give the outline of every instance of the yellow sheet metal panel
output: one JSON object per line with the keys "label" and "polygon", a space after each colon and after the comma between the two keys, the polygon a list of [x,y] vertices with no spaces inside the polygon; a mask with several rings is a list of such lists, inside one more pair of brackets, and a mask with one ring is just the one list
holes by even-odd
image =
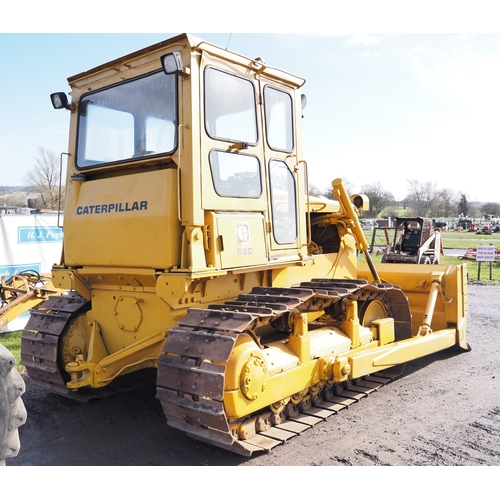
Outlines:
{"label": "yellow sheet metal panel", "polygon": [[[441,284],[441,290],[437,298],[431,327],[435,331],[460,325],[465,329],[467,310],[467,291],[466,264],[448,266],[442,265],[390,264],[378,264],[377,269],[382,280],[401,287],[408,298],[412,315],[412,330],[415,335],[422,322],[431,286],[433,273],[442,272],[443,276]],[[359,263],[358,278],[370,279],[370,273],[367,264]]]}
{"label": "yellow sheet metal panel", "polygon": [[174,322],[170,313],[170,307],[153,293],[129,292],[125,290],[93,290],[93,309],[87,315],[87,321],[96,321],[99,325],[101,334],[109,354],[117,352],[149,337],[152,333],[165,330],[173,326]]}
{"label": "yellow sheet metal panel", "polygon": [[146,268],[167,269],[179,264],[180,256],[180,224],[178,220],[176,171],[172,168],[152,172],[133,174],[96,180],[90,180],[70,188],[72,194],[68,201],[65,214],[65,264],[72,266],[85,266],[142,267]]}
{"label": "yellow sheet metal panel", "polygon": [[265,241],[265,235],[264,218],[262,214],[242,213],[236,213],[234,214],[217,214],[216,218],[217,222],[217,240],[218,250],[221,256],[221,263],[223,268],[241,267],[266,263],[268,260]]}

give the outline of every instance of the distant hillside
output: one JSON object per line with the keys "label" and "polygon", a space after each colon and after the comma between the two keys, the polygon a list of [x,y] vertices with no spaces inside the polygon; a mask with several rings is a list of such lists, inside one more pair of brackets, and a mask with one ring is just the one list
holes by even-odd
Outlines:
{"label": "distant hillside", "polygon": [[36,200],[40,197],[38,194],[30,192],[30,188],[26,186],[0,186],[0,207],[24,207],[37,208],[35,203],[31,200]]}
{"label": "distant hillside", "polygon": [[28,186],[0,186],[0,194],[7,194],[21,192],[29,192],[31,188]]}

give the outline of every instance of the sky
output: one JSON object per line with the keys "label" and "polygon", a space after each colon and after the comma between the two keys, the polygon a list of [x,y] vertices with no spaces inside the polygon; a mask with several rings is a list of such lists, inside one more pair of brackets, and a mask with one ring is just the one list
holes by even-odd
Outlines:
{"label": "sky", "polygon": [[[304,77],[307,100],[303,123],[304,155],[308,163],[310,182],[319,189],[328,189],[332,180],[342,176],[357,193],[366,185],[378,182],[400,200],[407,196],[408,180],[416,179],[465,194],[468,201],[499,202],[500,134],[500,35],[487,24],[490,17],[480,10],[469,12],[465,7],[452,23],[446,10],[433,9],[433,16],[426,16],[423,10],[390,11],[397,19],[392,21],[377,11],[335,11],[340,15],[328,17],[324,9],[303,15],[304,22],[289,22],[289,17],[278,18],[279,11],[269,2],[267,22],[255,23],[266,7],[265,3],[254,9],[237,8],[234,2],[222,2],[224,15],[210,23],[174,23],[182,15],[154,16],[156,21],[146,23],[141,13],[137,14],[138,22],[131,24],[130,14],[123,23],[105,22],[107,11],[95,16],[99,3],[93,1],[86,3],[88,14],[72,11],[58,1],[51,20],[40,10],[30,11],[30,21],[16,24],[15,17],[3,16],[0,22],[0,54],[2,78],[0,82],[0,185],[23,185],[41,146],[60,154],[68,149],[69,111],[52,109],[49,94],[58,91],[70,92],[66,78],[185,31],[249,57],[261,57],[267,64]],[[81,20],[96,19],[93,30]],[[45,16],[42,33],[36,15]],[[164,26],[181,30],[164,33]],[[224,22],[230,11],[232,22]],[[209,25],[212,33],[202,32]],[[248,21],[254,11],[258,17]],[[240,16],[247,22],[236,22]]]}

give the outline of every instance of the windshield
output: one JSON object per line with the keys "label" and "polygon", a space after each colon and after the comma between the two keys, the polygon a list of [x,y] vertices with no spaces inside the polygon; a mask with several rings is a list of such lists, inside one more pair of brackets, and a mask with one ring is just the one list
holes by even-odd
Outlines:
{"label": "windshield", "polygon": [[167,75],[160,71],[134,80],[130,80],[118,85],[83,96],[80,101],[79,108],[78,142],[76,160],[77,168],[82,169],[103,164],[127,161],[138,158],[170,154],[177,148],[177,75]]}

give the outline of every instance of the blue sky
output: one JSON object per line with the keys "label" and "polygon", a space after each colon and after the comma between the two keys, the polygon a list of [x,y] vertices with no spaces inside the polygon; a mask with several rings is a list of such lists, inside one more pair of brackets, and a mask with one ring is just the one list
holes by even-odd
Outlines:
{"label": "blue sky", "polygon": [[[354,28],[371,28],[360,23],[347,23],[345,27],[320,25],[316,33],[204,33],[194,30],[184,30],[211,42],[252,57],[261,57],[270,65],[281,68],[306,78],[304,90],[308,100],[304,115],[304,153],[309,165],[311,183],[323,190],[335,177],[345,177],[357,191],[365,184],[380,182],[400,200],[406,195],[409,178],[433,182],[439,187],[465,193],[470,201],[499,202],[500,132],[500,34],[467,33],[468,23],[451,26],[463,29],[464,34],[451,33],[448,27],[440,33],[385,33],[361,34]],[[68,112],[52,110],[49,94],[56,91],[69,91],[66,78],[179,33],[7,33],[9,26],[0,24],[0,56],[2,64],[1,97],[0,134],[0,185],[20,185],[33,165],[39,145],[59,153],[67,150]]]}

